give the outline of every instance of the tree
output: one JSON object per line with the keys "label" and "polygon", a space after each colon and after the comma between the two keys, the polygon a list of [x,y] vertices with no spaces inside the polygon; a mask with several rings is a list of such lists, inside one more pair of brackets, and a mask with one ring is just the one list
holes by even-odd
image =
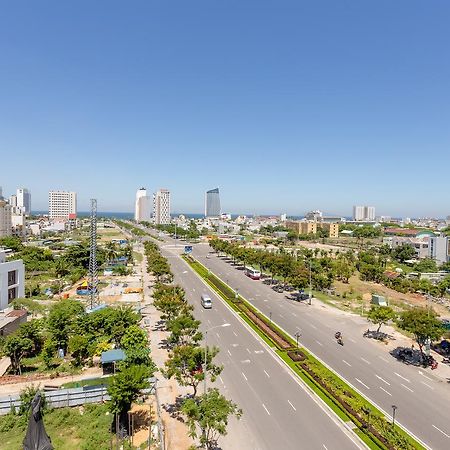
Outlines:
{"label": "tree", "polygon": [[85,314],[83,306],[78,302],[74,300],[66,299],[55,304],[51,309],[48,317],[47,324],[48,331],[51,333],[58,347],[66,351],[70,335],[74,332],[75,326],[80,317]]}
{"label": "tree", "polygon": [[22,250],[23,248],[22,242],[21,242],[20,238],[19,238],[15,236],[8,236],[0,238],[0,247],[11,249],[13,252],[17,252]]}
{"label": "tree", "polygon": [[69,351],[74,359],[74,365],[78,367],[82,365],[83,361],[89,357],[89,341],[87,337],[82,335],[75,335],[70,337],[68,344]]}
{"label": "tree", "polygon": [[55,275],[59,278],[61,278],[69,274],[71,270],[71,265],[66,259],[60,258],[55,262],[55,269],[54,267]]}
{"label": "tree", "polygon": [[167,330],[171,333],[168,340],[172,346],[180,345],[195,344],[202,340],[203,336],[201,332],[199,331],[200,321],[196,320],[190,313],[182,313],[177,317],[167,322],[166,325]]}
{"label": "tree", "polygon": [[436,261],[430,258],[426,258],[419,261],[419,262],[414,265],[414,270],[418,272],[427,273],[432,273],[437,271],[437,266]]}
{"label": "tree", "polygon": [[193,438],[197,438],[200,431],[200,444],[207,449],[216,449],[219,436],[227,435],[227,428],[229,417],[234,416],[240,419],[242,412],[235,403],[227,399],[216,389],[209,389],[207,393],[197,398],[189,398],[184,401],[181,408],[182,413],[186,416],[189,434]]}
{"label": "tree", "polygon": [[121,340],[121,346],[127,355],[125,361],[121,363],[122,366],[127,367],[138,365],[146,366],[151,373],[152,374],[148,376],[152,376],[156,369],[156,367],[150,357],[150,349],[146,332],[137,325],[131,325],[125,332]]}
{"label": "tree", "polygon": [[[192,345],[180,345],[173,349],[165,363],[165,369],[162,373],[169,379],[174,377],[180,385],[193,387],[194,397],[197,393],[198,384],[204,380],[204,373],[205,351],[203,348]],[[223,366],[218,366],[213,363],[213,359],[219,351],[218,347],[207,348],[206,366],[208,374],[211,378],[211,381],[215,381],[216,377],[221,373]]]}
{"label": "tree", "polygon": [[377,325],[378,325],[377,332],[378,334],[383,324],[387,324],[391,320],[393,320],[396,316],[396,314],[392,308],[388,306],[377,306],[373,305],[369,311],[368,316],[368,320]]}
{"label": "tree", "polygon": [[143,366],[133,366],[126,368],[124,368],[113,376],[107,389],[107,391],[110,397],[109,406],[111,412],[119,416],[119,423],[121,428],[128,429],[128,419],[127,414],[130,409],[132,404],[137,398],[142,390],[149,386],[149,380],[148,382],[149,373],[148,369]]}
{"label": "tree", "polygon": [[404,261],[412,259],[416,257],[416,252],[413,246],[409,244],[403,244],[401,245],[392,250],[392,256],[399,261],[403,263]]}
{"label": "tree", "polygon": [[22,337],[16,331],[16,333],[9,335],[5,340],[2,348],[4,355],[9,357],[11,361],[11,366],[14,373],[21,375],[21,361],[24,356],[33,349],[33,343],[31,339]]}
{"label": "tree", "polygon": [[443,335],[444,331],[442,324],[434,310],[422,307],[416,307],[402,312],[399,317],[398,322],[398,326],[402,329],[412,334],[413,334],[421,352],[422,360],[424,359],[423,346],[429,341],[434,341],[438,339]]}

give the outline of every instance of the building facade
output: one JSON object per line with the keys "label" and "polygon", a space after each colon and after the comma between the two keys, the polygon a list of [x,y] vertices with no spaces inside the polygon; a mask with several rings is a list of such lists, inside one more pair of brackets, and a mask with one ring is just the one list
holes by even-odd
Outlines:
{"label": "building facade", "polygon": [[0,250],[0,311],[8,307],[9,303],[15,299],[20,298],[25,296],[25,272],[24,265],[22,260],[6,261],[5,252]]}
{"label": "building facade", "polygon": [[30,215],[31,213],[31,193],[25,188],[18,188],[17,191],[16,195],[17,201],[17,207],[21,209],[22,213],[26,215]]}
{"label": "building facade", "polygon": [[356,221],[375,221],[375,207],[371,206],[354,206],[353,209],[353,220]]}
{"label": "building facade", "polygon": [[446,236],[434,236],[429,238],[429,257],[433,259],[437,262],[442,264],[450,261],[450,237]]}
{"label": "building facade", "polygon": [[221,213],[220,199],[219,188],[216,188],[205,192],[205,217],[220,217]]}
{"label": "building facade", "polygon": [[166,189],[160,189],[154,194],[153,199],[153,219],[154,223],[158,225],[163,224],[170,224],[170,192]]}
{"label": "building facade", "polygon": [[144,221],[151,221],[151,200],[149,195],[148,197],[146,188],[141,187],[136,193],[135,208],[135,221],[139,222]]}
{"label": "building facade", "polygon": [[298,235],[313,234],[317,233],[318,229],[322,229],[328,233],[328,237],[333,238],[337,238],[339,235],[339,223],[318,222],[314,221],[287,221],[285,226],[289,229],[294,231]]}
{"label": "building facade", "polygon": [[5,200],[0,197],[0,237],[3,237],[12,235],[12,207]]}
{"label": "building facade", "polygon": [[49,217],[52,219],[63,219],[67,220],[76,218],[77,210],[77,195],[75,192],[61,191],[49,191]]}

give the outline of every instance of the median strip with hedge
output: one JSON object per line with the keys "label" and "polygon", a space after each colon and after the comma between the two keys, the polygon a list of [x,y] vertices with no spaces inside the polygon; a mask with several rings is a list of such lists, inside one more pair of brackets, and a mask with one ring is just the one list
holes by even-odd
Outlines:
{"label": "median strip with hedge", "polygon": [[296,347],[295,341],[258,310],[254,307],[214,274],[191,256],[183,256],[187,263],[248,323],[263,337],[266,342],[271,342],[277,353],[301,379],[306,382],[340,417],[348,417],[358,429],[354,430],[371,449],[404,450],[425,449],[422,445],[400,427],[392,425],[382,412],[326,367],[305,349]]}

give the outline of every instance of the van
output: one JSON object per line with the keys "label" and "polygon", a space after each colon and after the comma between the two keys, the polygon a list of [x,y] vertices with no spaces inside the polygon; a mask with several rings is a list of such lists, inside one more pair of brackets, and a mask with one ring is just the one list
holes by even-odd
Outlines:
{"label": "van", "polygon": [[209,295],[205,294],[202,294],[201,299],[201,305],[206,309],[211,309],[212,307],[212,301]]}

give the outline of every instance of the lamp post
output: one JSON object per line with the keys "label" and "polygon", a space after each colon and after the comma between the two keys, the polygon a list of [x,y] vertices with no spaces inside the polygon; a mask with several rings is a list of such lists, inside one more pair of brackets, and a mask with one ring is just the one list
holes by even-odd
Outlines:
{"label": "lamp post", "polygon": [[235,290],[235,300],[237,303],[238,299],[238,293],[239,289],[237,287]]}
{"label": "lamp post", "polygon": [[301,337],[301,333],[300,332],[296,332],[294,336],[296,337],[296,346],[298,351],[299,346],[298,341],[299,343],[299,338]]}
{"label": "lamp post", "polygon": [[312,297],[312,272],[311,263],[311,259],[309,259],[309,305],[311,305]]}
{"label": "lamp post", "polygon": [[395,414],[398,407],[396,405],[392,405],[392,412],[393,410],[392,419],[392,426],[395,426]]}
{"label": "lamp post", "polygon": [[232,325],[229,323],[225,323],[220,325],[212,327],[205,331],[205,351],[204,370],[204,394],[206,394],[207,390],[207,336],[208,332],[218,328],[228,327]]}
{"label": "lamp post", "polygon": [[270,310],[269,315],[270,324],[272,324],[272,313]]}

